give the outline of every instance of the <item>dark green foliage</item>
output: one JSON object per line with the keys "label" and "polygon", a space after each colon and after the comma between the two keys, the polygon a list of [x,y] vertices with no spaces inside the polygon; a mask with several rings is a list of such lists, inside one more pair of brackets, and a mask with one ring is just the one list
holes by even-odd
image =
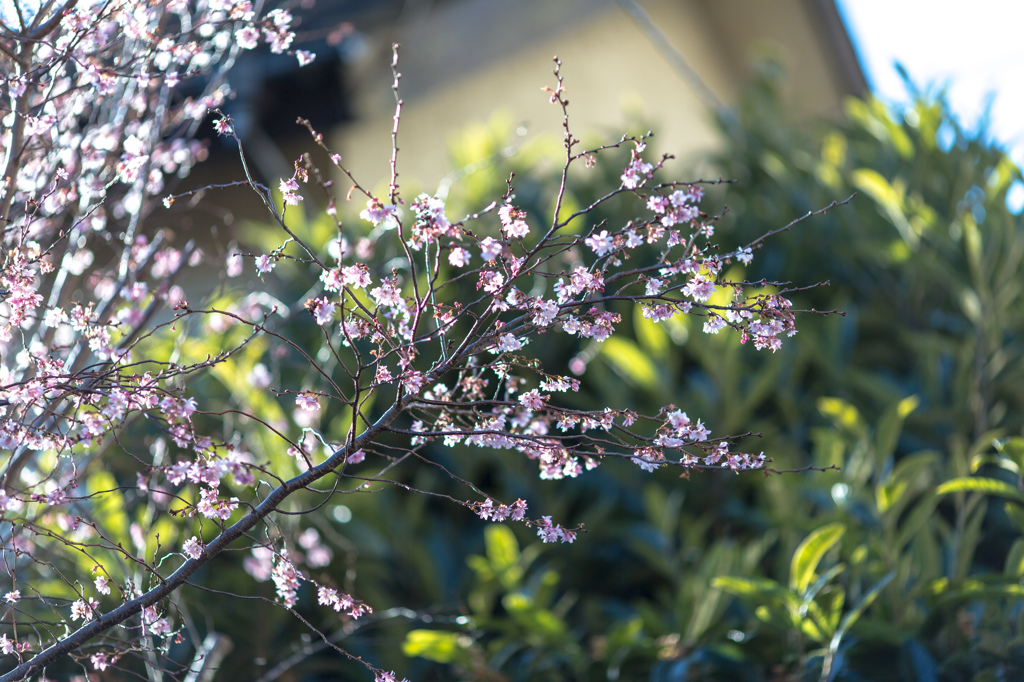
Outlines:
{"label": "dark green foliage", "polygon": [[[706,473],[681,481],[664,472],[645,484],[624,467],[589,474],[602,481],[600,495],[577,512],[593,531],[571,550],[547,553],[541,562],[559,568],[564,592],[578,600],[565,616],[582,643],[590,643],[576,678],[625,679],[992,679],[1021,672],[1022,555],[1019,480],[1024,409],[1022,221],[1006,209],[1006,193],[1021,173],[983,133],[961,130],[940,97],[922,93],[904,113],[894,114],[878,101],[849,101],[847,122],[806,128],[786,119],[771,69],[766,69],[739,108],[744,137],[728,137],[717,164],[740,183],[715,195],[731,207],[717,233],[727,250],[856,192],[855,200],[764,242],[745,278],[831,284],[792,296],[799,309],[844,310],[847,316],[804,318],[799,335],[774,357],[739,346],[735,338],[703,336],[696,325],[676,330],[648,329],[639,318],[614,352],[595,351],[586,382],[598,396],[617,395],[640,409],[671,401],[705,418],[718,432],[755,431],[764,437],[744,444],[770,453],[779,468],[838,465],[842,471],[789,474],[766,479]],[[808,552],[808,538],[821,538],[826,527],[830,533],[820,552]],[[513,679],[524,679],[522,669],[490,661]],[[479,625],[471,633],[486,645],[495,632]],[[532,651],[534,661],[557,655],[553,647]],[[588,486],[587,480],[561,486],[563,493]],[[599,216],[619,225],[632,214]],[[638,487],[644,490],[645,506],[634,503]],[[651,382],[644,359],[657,369]]]}
{"label": "dark green foliage", "polygon": [[[674,469],[647,475],[627,462],[608,463],[574,481],[540,482],[534,463],[478,450],[433,447],[428,456],[500,501],[527,498],[532,512],[588,528],[574,545],[552,548],[520,527],[489,526],[455,503],[399,491],[345,497],[350,523],[327,511],[315,524],[336,551],[335,563],[321,570],[375,607],[375,619],[362,626],[333,623],[311,594],[302,594],[298,610],[348,651],[421,682],[425,680],[967,680],[1014,679],[1024,673],[1024,494],[1019,492],[1024,459],[1024,223],[1005,206],[1007,190],[1022,174],[984,133],[961,130],[940,97],[923,92],[905,112],[893,113],[877,101],[850,101],[845,123],[798,124],[786,118],[775,71],[769,64],[738,107],[743,136],[724,134],[720,173],[739,182],[704,199],[707,212],[730,206],[715,235],[727,250],[856,192],[856,199],[763,242],[741,278],[822,285],[791,296],[797,309],[844,310],[845,316],[803,315],[799,334],[775,354],[740,345],[736,335],[706,336],[697,321],[657,326],[623,308],[622,335],[600,346],[548,332],[538,344],[542,366],[555,371],[575,356],[588,362],[579,406],[608,405],[651,411],[669,402],[706,421],[715,434],[751,432],[741,449],[767,452],[779,469],[840,467],[770,476],[700,471],[683,480]],[[472,211],[501,193],[509,171],[502,132],[476,132],[456,152],[456,164],[476,169],[454,184],[448,215]],[[326,647],[281,635],[300,652],[288,679],[333,679],[356,670]],[[237,637],[231,663],[250,679],[291,654],[288,645],[255,653],[268,639]],[[554,209],[543,169],[515,178],[517,202],[537,224]],[[614,163],[571,178],[570,212],[618,183]],[[470,491],[438,470],[420,466],[392,472],[403,483],[465,499]],[[591,217],[619,227],[642,210],[624,201]],[[270,608],[258,631],[302,626],[282,611]],[[543,168],[544,143],[520,151],[520,168]]]}

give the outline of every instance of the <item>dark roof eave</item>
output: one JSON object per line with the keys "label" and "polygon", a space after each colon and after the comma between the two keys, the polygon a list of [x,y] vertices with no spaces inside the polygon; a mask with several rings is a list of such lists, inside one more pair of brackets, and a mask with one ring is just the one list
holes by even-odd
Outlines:
{"label": "dark roof eave", "polygon": [[834,63],[846,91],[850,94],[859,97],[867,96],[870,89],[854,47],[834,0],[808,0],[813,6],[821,28],[822,34],[830,47],[835,59]]}

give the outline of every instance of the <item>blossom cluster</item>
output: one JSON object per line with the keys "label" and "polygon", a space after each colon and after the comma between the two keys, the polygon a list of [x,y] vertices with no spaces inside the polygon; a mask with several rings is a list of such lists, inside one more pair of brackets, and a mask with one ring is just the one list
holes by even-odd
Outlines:
{"label": "blossom cluster", "polygon": [[[60,551],[89,542],[93,557],[110,553],[111,565],[148,566],[176,537],[174,524],[167,525],[176,494],[154,475],[162,471],[170,484],[204,486],[196,496],[180,491],[200,515],[223,523],[237,506],[238,498],[216,495],[218,484],[227,473],[236,487],[253,485],[249,456],[195,430],[196,400],[182,393],[188,377],[229,357],[233,347],[204,361],[179,363],[152,352],[146,341],[173,327],[175,311],[188,310],[176,280],[183,270],[210,262],[208,255],[193,245],[173,244],[170,235],[147,223],[164,193],[206,156],[206,143],[192,137],[208,114],[234,95],[221,75],[240,53],[264,44],[272,52],[294,54],[300,64],[309,64],[313,54],[291,48],[296,36],[291,13],[279,8],[260,18],[251,0],[114,0],[110,2],[5,3],[0,38],[0,92],[7,103],[0,132],[0,363],[0,446],[7,454],[0,504],[5,529],[0,540],[7,574],[17,587],[5,592],[5,601],[19,610],[0,636],[0,650],[5,655],[46,648],[60,636],[38,637],[40,618],[50,622],[54,605],[66,604],[67,624],[95,621],[101,602],[83,592],[82,583],[94,585],[97,597],[111,596],[112,578],[75,576],[61,560]],[[140,420],[159,434],[145,445],[122,440],[122,446],[141,466],[139,472],[109,474],[100,459]],[[126,650],[139,650],[151,637],[170,634],[170,621],[154,605],[137,615],[137,626],[121,631]],[[132,515],[122,531],[113,532],[91,505]],[[123,657],[117,650],[90,654],[92,666],[101,672]],[[186,558],[201,559],[205,545],[195,536],[178,545]],[[34,582],[34,565],[55,569],[43,582]],[[46,594],[55,574],[67,583],[62,591]],[[139,520],[151,517],[162,526],[155,534]],[[172,465],[168,444],[185,453]],[[135,588],[121,588],[124,600],[139,596]],[[148,514],[134,514],[139,504],[152,506]],[[222,116],[221,133],[230,134],[230,122]]]}
{"label": "blossom cluster", "polygon": [[550,516],[543,516],[537,523],[537,534],[544,543],[562,542],[567,543],[573,543],[576,538],[576,531],[570,530],[565,528],[560,525],[553,523]]}
{"label": "blossom cluster", "polygon": [[339,613],[345,613],[352,618],[356,619],[365,614],[372,612],[372,609],[364,603],[354,600],[350,595],[338,592],[336,589],[319,586],[317,592],[317,600],[320,605],[325,605],[329,606]]}
{"label": "blossom cluster", "polygon": [[522,521],[525,517],[527,507],[527,503],[522,499],[518,499],[511,505],[505,505],[500,503],[496,503],[488,497],[485,502],[478,505],[475,510],[477,514],[481,519],[497,522],[502,522],[508,519],[515,521]]}

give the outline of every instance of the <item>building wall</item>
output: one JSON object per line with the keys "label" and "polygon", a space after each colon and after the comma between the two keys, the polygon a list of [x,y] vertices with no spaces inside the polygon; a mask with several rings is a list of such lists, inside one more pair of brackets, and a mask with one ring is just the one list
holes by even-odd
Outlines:
{"label": "building wall", "polygon": [[[745,79],[751,52],[766,47],[790,69],[794,106],[809,114],[839,114],[841,97],[851,89],[842,79],[814,2],[799,0],[642,0],[642,7],[691,71],[674,66],[653,38],[617,1],[607,0],[455,0],[419,13],[412,11],[397,27],[376,33],[356,79],[358,121],[339,130],[333,142],[346,158],[346,165],[372,185],[386,182],[394,101],[390,88],[390,43],[400,42],[401,93],[404,103],[399,139],[401,176],[430,191],[451,170],[447,149],[454,135],[468,124],[490,119],[496,111],[506,112],[515,125],[524,124],[529,136],[560,133],[561,113],[540,89],[554,84],[552,55],[562,59],[572,124],[577,134],[596,132],[609,139],[620,136],[632,118],[657,131],[653,151],[673,153],[685,163],[716,145],[711,113],[715,99],[727,104],[735,99]],[[697,74],[703,85],[695,85],[691,74]]]}

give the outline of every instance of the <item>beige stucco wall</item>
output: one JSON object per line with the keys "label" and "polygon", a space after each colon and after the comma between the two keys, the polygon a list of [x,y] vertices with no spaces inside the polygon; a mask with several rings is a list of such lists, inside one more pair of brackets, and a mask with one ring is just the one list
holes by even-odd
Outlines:
{"label": "beige stucco wall", "polygon": [[812,0],[716,0],[702,4],[721,41],[719,48],[723,59],[728,61],[733,73],[741,76],[748,71],[751,60],[757,53],[768,52],[781,59],[787,74],[788,93],[794,107],[804,115],[837,116],[841,113],[841,102],[858,84],[847,82],[836,61],[847,46],[838,44],[846,36],[832,36],[826,31],[818,5],[823,3]]}
{"label": "beige stucco wall", "polygon": [[[489,120],[496,110],[507,112],[516,125],[524,123],[529,136],[560,133],[561,114],[540,89],[553,84],[552,55],[561,57],[573,128],[578,133],[600,132],[608,139],[618,138],[631,119],[639,117],[658,133],[653,151],[673,153],[685,163],[717,143],[707,99],[678,71],[623,8],[611,0],[456,0],[419,15],[414,14],[392,32],[377,35],[357,81],[359,122],[340,129],[332,142],[346,157],[346,164],[371,186],[387,181],[391,119],[394,107],[388,63],[391,41],[401,42],[403,114],[399,138],[401,175],[430,190],[451,170],[447,149],[452,137],[468,123]],[[793,74],[793,100],[800,109],[817,114],[837,112],[844,87],[836,79],[810,3],[800,0],[641,0],[642,8],[716,98],[727,103],[735,99],[744,79],[751,48],[768,39]]]}

